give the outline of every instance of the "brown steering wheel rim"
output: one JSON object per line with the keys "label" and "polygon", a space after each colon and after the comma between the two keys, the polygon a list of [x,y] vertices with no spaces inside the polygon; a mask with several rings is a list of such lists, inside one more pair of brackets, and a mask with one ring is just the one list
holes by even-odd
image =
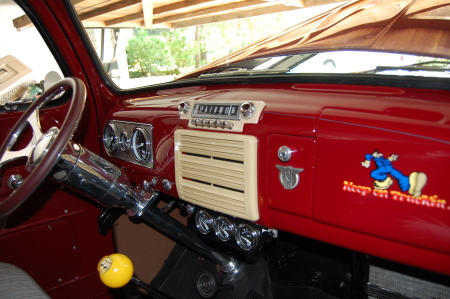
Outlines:
{"label": "brown steering wheel rim", "polygon": [[0,218],[11,213],[23,203],[28,197],[39,185],[49,173],[57,161],[60,155],[67,145],[76,129],[84,108],[86,96],[86,87],[81,79],[73,77],[68,77],[58,82],[49,88],[35,101],[30,106],[23,114],[10,132],[0,148],[0,159],[4,156],[8,146],[15,134],[34,112],[36,110],[52,98],[54,94],[61,90],[72,89],[72,97],[69,109],[60,130],[52,144],[37,166],[33,169],[18,189],[14,190],[7,198],[0,203]]}

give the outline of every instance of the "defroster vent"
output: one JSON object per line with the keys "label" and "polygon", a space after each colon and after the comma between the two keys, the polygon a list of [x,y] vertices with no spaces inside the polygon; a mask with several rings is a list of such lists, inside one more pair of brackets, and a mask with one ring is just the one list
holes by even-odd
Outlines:
{"label": "defroster vent", "polygon": [[186,130],[176,130],[175,135],[175,158],[176,184],[179,197],[188,202],[233,216],[254,221],[259,219],[257,195],[257,139],[253,136],[233,134]]}

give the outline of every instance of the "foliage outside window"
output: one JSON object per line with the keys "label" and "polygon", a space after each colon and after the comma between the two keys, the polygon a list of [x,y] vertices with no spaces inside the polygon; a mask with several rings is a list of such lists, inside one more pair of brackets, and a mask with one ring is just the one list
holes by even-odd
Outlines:
{"label": "foliage outside window", "polygon": [[86,28],[90,40],[100,59],[105,70],[120,88],[125,89],[171,81],[251,43],[277,32],[306,18],[306,14],[291,11],[283,13],[217,23],[181,28],[157,28],[153,29],[137,28],[132,29],[124,28]]}

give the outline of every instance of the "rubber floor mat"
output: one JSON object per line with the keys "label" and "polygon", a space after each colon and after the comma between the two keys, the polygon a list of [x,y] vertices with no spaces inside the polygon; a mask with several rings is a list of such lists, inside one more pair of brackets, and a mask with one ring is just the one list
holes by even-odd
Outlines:
{"label": "rubber floor mat", "polygon": [[[213,274],[219,282],[223,282],[224,276],[218,273],[216,264],[202,258],[195,253],[177,244],[165,263],[162,269],[152,282],[151,285],[159,289],[169,295],[175,298],[187,298],[191,299],[202,298],[197,290],[196,278],[199,273],[206,270]],[[269,293],[270,283],[267,266],[264,260],[252,264],[246,264],[243,270],[234,281],[230,282],[226,287],[230,288],[230,284],[233,289],[220,289],[214,298],[221,299],[246,299],[249,294],[265,294]],[[261,298],[268,298],[266,297],[258,297]]]}
{"label": "rubber floor mat", "polygon": [[[204,259],[195,253],[177,244],[161,269],[150,285],[173,297],[179,299],[193,299],[202,298],[198,292],[196,281],[198,274],[204,271],[208,271],[216,277],[219,282],[225,277],[218,273],[216,264]],[[275,299],[280,298],[286,299],[290,298],[335,299],[335,298],[317,289],[312,288],[292,287],[276,287],[270,280],[267,264],[265,260],[261,259],[253,264],[246,264],[243,270],[234,281],[227,285],[232,285],[232,289],[220,289],[214,298],[219,299],[262,299],[271,298]]]}

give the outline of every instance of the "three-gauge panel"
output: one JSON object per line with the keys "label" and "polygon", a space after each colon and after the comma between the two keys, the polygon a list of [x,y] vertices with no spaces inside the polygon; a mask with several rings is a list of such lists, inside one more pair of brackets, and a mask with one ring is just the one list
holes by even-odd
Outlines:
{"label": "three-gauge panel", "polygon": [[103,131],[103,142],[106,152],[112,157],[150,168],[154,168],[153,147],[153,126],[149,124],[135,123],[111,120],[107,122]]}
{"label": "three-gauge panel", "polygon": [[260,238],[261,232],[258,227],[237,218],[229,218],[211,211],[200,210],[195,216],[195,224],[199,232],[205,236],[217,238],[221,241],[226,242],[229,246],[238,247],[242,250],[247,251],[257,250],[261,242]]}

